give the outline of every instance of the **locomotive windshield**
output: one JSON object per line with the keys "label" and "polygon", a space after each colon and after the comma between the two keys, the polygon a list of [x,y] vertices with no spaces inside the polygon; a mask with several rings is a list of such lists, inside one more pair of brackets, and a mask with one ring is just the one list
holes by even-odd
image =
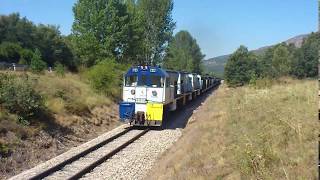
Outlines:
{"label": "locomotive windshield", "polygon": [[138,82],[138,86],[147,86],[147,76],[145,75],[141,75]]}
{"label": "locomotive windshield", "polygon": [[156,76],[152,75],[151,78],[151,87],[159,87],[157,88],[162,87],[164,86],[163,79],[161,76]]}
{"label": "locomotive windshield", "polygon": [[125,79],[125,86],[130,87],[138,86],[137,85],[138,79],[137,75],[133,75],[131,76],[127,76]]}
{"label": "locomotive windshield", "polygon": [[128,87],[145,86],[158,88],[162,87],[160,88],[164,87],[164,81],[162,77],[161,76],[151,75],[152,76],[143,75],[139,76],[139,79],[137,75],[132,75],[130,76],[126,76],[125,79],[125,86]]}

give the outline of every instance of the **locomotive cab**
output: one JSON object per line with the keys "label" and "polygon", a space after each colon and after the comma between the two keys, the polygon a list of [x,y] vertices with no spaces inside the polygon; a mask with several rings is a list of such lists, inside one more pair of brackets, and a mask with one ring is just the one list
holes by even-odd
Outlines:
{"label": "locomotive cab", "polygon": [[162,68],[147,66],[139,66],[130,68],[124,76],[123,89],[123,101],[120,105],[120,119],[124,121],[128,121],[135,125],[161,125],[163,117],[163,111],[164,105],[174,98],[175,94],[174,87],[170,86],[170,79],[168,73],[161,69]]}

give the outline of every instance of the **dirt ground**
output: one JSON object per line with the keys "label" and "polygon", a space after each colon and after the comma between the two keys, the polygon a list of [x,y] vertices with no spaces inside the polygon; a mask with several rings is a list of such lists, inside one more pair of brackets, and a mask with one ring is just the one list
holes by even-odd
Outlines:
{"label": "dirt ground", "polygon": [[10,148],[6,151],[5,147],[2,147],[2,152],[7,152],[0,155],[0,179],[5,179],[20,173],[24,170],[31,168],[64,152],[65,152],[71,148],[88,141],[122,124],[118,120],[118,110],[116,105],[111,105],[109,106],[103,106],[97,107],[81,115],[70,115],[66,114],[62,115],[55,115],[54,120],[41,124],[32,125],[28,127],[16,124],[9,121],[2,120],[0,127],[0,141],[10,143]]}

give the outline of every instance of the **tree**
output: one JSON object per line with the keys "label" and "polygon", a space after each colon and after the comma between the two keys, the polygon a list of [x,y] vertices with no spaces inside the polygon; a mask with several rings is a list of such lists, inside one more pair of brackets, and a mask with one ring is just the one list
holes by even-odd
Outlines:
{"label": "tree", "polygon": [[296,52],[293,62],[291,74],[292,74],[300,78],[309,77],[316,77],[318,73],[318,61],[319,57],[320,41],[320,34],[318,31],[317,33],[313,33],[306,39],[304,41],[300,49]]}
{"label": "tree", "polygon": [[127,0],[126,3],[129,21],[128,32],[128,47],[126,51],[125,53],[124,51],[124,61],[128,63],[141,65],[140,64],[145,64],[144,56],[145,58],[144,51],[144,37],[144,30],[145,32],[144,24],[143,15],[141,11],[140,11],[136,0]]}
{"label": "tree", "polygon": [[193,67],[192,72],[199,73],[199,75],[202,71],[203,70],[202,65],[202,61],[205,56],[205,55],[201,53],[201,50],[195,39],[194,38],[191,49],[191,53],[193,61],[192,60]]}
{"label": "tree", "polygon": [[41,51],[43,58],[45,61],[49,66],[53,66],[57,61],[71,67],[72,65],[72,60],[73,56],[70,51],[63,38],[57,26],[46,25],[40,24],[36,29],[35,33],[37,38],[37,44],[36,48],[37,48]]}
{"label": "tree", "polygon": [[137,2],[141,15],[142,13],[143,22],[142,26],[144,27],[143,36],[143,43],[144,47],[143,47],[145,63],[150,64],[160,64],[163,59],[168,43],[171,39],[175,25],[172,18],[173,2],[172,0],[138,0]]}
{"label": "tree", "polygon": [[20,57],[20,52],[22,49],[22,48],[19,44],[10,42],[4,42],[0,44],[0,61],[3,61],[11,63],[17,63],[19,61]]}
{"label": "tree", "polygon": [[277,76],[282,76],[289,75],[290,70],[291,72],[292,56],[288,48],[285,44],[280,44],[276,46],[273,53],[272,61],[272,65]]}
{"label": "tree", "polygon": [[36,27],[35,26],[32,22],[28,21],[25,17],[20,19],[20,15],[18,13],[14,13],[7,16],[5,15],[1,15],[0,18],[0,42],[7,42],[16,43],[23,47],[27,47],[30,49],[36,48],[34,43],[35,41],[34,31]]}
{"label": "tree", "polygon": [[177,33],[173,39],[169,44],[169,46],[167,50],[167,54],[164,60],[164,66],[169,69],[177,70],[181,70],[198,73],[201,73],[201,66],[204,56],[201,52],[200,48],[195,40],[188,31],[181,31]]}
{"label": "tree", "polygon": [[240,46],[229,58],[225,67],[225,73],[224,77],[225,77],[227,83],[231,86],[236,86],[243,85],[249,82],[252,78],[256,78],[258,75],[257,57],[252,53],[248,51],[248,49],[244,46]]}
{"label": "tree", "polygon": [[265,53],[260,56],[259,55],[258,61],[258,65],[260,73],[260,75],[258,75],[262,78],[273,78],[277,75],[276,74],[272,65],[272,60],[274,52],[274,47],[271,47],[267,49]]}
{"label": "tree", "polygon": [[172,0],[128,0],[124,1],[118,0],[99,0],[95,1],[85,0],[79,0],[75,5],[73,9],[75,16],[75,20],[73,24],[73,40],[76,52],[79,56],[82,63],[89,67],[98,63],[101,59],[110,58],[122,63],[161,64],[169,41],[172,37],[172,34],[175,24],[172,19],[172,14],[173,4]]}
{"label": "tree", "polygon": [[303,78],[306,77],[305,67],[305,63],[304,54],[302,49],[297,49],[294,53],[294,55],[292,61],[292,66],[290,74],[299,78]]}
{"label": "tree", "polygon": [[88,0],[79,0],[73,8],[75,19],[72,29],[73,33],[76,51],[85,65],[91,66],[97,63],[97,60],[108,57],[114,57],[118,62],[122,60],[123,55],[126,51],[128,46],[128,29],[129,19],[125,4],[119,0],[98,0],[94,1]]}
{"label": "tree", "polygon": [[36,73],[39,73],[43,71],[47,66],[47,65],[42,59],[41,53],[37,48],[36,51],[35,51],[33,56],[31,60],[30,66],[32,71]]}
{"label": "tree", "polygon": [[31,60],[33,56],[33,52],[31,50],[27,49],[22,49],[20,52],[20,57],[19,64],[30,64]]}

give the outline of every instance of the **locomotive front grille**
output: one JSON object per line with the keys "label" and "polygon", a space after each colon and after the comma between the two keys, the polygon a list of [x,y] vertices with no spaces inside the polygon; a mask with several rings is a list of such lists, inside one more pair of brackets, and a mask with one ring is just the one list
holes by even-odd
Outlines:
{"label": "locomotive front grille", "polygon": [[147,102],[146,98],[136,98],[136,103],[146,103]]}

